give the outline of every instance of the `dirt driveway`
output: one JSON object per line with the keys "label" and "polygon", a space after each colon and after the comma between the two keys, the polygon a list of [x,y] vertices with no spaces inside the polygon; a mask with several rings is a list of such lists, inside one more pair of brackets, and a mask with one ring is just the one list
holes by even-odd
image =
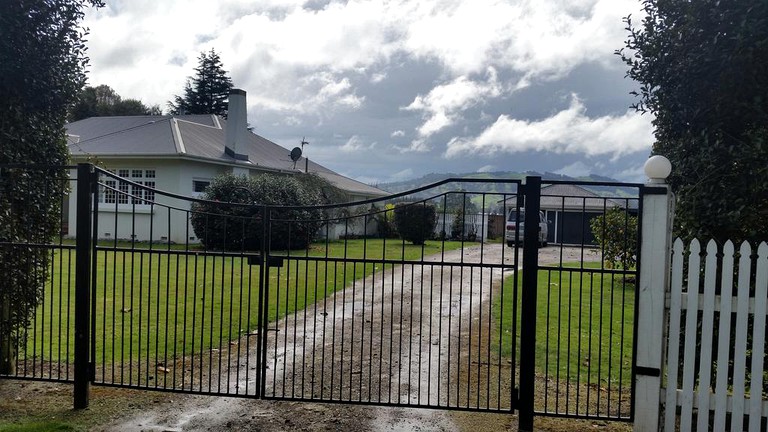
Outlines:
{"label": "dirt driveway", "polygon": [[[491,354],[484,341],[490,338],[489,317],[492,313],[491,302],[509,268],[482,265],[489,263],[512,263],[512,250],[498,244],[485,244],[426,258],[441,263],[415,266],[399,266],[380,271],[327,299],[322,306],[313,306],[276,322],[277,331],[269,333],[267,344],[266,396],[306,399],[329,398],[366,403],[394,403],[403,405],[504,407],[507,402],[500,387],[491,385],[503,374],[514,374],[510,367]],[[404,431],[516,430],[516,416],[353,404],[327,404],[168,394],[169,403],[162,404],[155,410],[125,417],[100,429],[129,431],[322,430],[355,431],[363,430]],[[563,261],[598,260],[597,254],[574,248],[547,247],[540,251],[540,264]],[[232,382],[230,386],[253,386],[253,375],[243,374],[240,382]]]}

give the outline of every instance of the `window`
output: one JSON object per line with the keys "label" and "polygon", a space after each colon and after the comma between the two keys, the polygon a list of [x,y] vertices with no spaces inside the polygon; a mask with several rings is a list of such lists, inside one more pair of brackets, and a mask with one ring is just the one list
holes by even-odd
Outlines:
{"label": "window", "polygon": [[104,186],[103,202],[105,203],[114,204],[116,199],[116,181],[112,179],[104,181],[105,188]]}
{"label": "window", "polygon": [[193,191],[196,192],[204,192],[206,188],[210,185],[210,181],[208,180],[193,180]]}
{"label": "window", "polygon": [[[149,205],[155,200],[155,193],[153,189],[156,187],[156,169],[124,169],[109,170],[110,173],[116,174],[120,177],[135,183],[135,185],[108,176],[103,182],[102,192],[99,197],[99,202],[107,204],[120,204]],[[146,189],[140,186],[144,186],[152,189]]]}

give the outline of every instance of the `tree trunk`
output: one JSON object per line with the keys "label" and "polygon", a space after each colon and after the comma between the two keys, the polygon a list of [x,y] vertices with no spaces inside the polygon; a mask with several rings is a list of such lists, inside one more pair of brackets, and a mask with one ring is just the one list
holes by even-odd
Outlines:
{"label": "tree trunk", "polygon": [[[10,336],[10,332],[7,334],[0,332],[0,375],[15,375],[16,355],[17,355],[15,343],[14,345]],[[10,306],[7,301],[0,300],[0,320],[7,322],[10,318]]]}

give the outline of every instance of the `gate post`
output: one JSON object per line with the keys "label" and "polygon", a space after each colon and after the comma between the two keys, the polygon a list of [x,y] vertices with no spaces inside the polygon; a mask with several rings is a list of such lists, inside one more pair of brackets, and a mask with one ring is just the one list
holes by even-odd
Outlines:
{"label": "gate post", "polygon": [[635,380],[633,400],[634,431],[659,431],[662,364],[664,347],[663,331],[666,323],[665,304],[665,295],[669,282],[671,250],[671,238],[674,197],[665,181],[672,169],[668,160],[662,156],[653,156],[645,163],[645,171],[650,180],[641,189],[641,220],[638,293],[636,304],[635,347],[636,353],[634,371]]}
{"label": "gate post", "polygon": [[74,409],[86,409],[89,403],[90,359],[89,353],[90,335],[90,282],[91,260],[90,256],[92,235],[91,228],[92,193],[93,181],[92,164],[81,163],[77,165],[76,224],[75,314],[74,369]]}
{"label": "gate post", "polygon": [[539,222],[541,177],[528,176],[525,180],[525,215],[524,220],[525,226],[523,242],[522,290],[521,301],[520,370],[519,423],[519,431],[533,431],[534,403],[536,328],[537,298],[538,260],[538,232]]}

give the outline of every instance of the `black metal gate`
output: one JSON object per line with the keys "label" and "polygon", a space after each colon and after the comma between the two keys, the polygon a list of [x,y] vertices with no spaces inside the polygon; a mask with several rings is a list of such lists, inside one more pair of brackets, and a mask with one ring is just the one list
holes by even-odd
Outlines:
{"label": "black metal gate", "polygon": [[[634,378],[634,291],[637,265],[611,268],[605,264],[607,249],[588,245],[539,247],[540,233],[533,229],[508,231],[516,247],[507,247],[508,238],[488,238],[490,214],[517,215],[506,223],[540,227],[539,211],[580,211],[571,200],[579,200],[582,214],[607,214],[612,208],[622,209],[627,249],[636,250],[639,224],[634,226],[641,185],[569,182],[599,191],[588,197],[562,194],[542,199],[540,177],[517,180],[452,179],[378,200],[326,206],[294,207],[207,202],[157,190],[155,170],[104,170],[80,164],[68,225],[77,259],[70,273],[75,273],[74,334],[62,363],[73,361],[75,389],[76,406],[88,405],[88,384],[214,395],[520,413],[521,428],[531,427],[534,414],[621,420],[632,420],[631,398]],[[590,227],[593,233],[610,230],[606,217]]]}
{"label": "black metal gate", "polygon": [[[266,303],[275,308],[268,318],[270,332],[264,340],[264,398],[511,412],[517,405],[517,349],[518,319],[516,278],[510,279],[512,285],[506,288],[503,281],[518,270],[518,251],[506,248],[500,240],[491,244],[484,242],[490,210],[506,212],[508,194],[452,192],[450,182],[443,182],[418,191],[395,195],[396,207],[389,209],[377,201],[354,204],[355,211],[347,207],[326,207],[328,218],[323,220],[320,238],[310,249],[267,252],[271,263],[280,258],[280,266],[267,265]],[[385,231],[379,224],[393,223],[408,213],[416,225],[421,217],[437,220],[436,228],[424,223],[423,243],[409,239],[371,236],[372,229]],[[288,213],[282,217],[268,217],[268,238],[278,226],[284,233],[305,222]],[[505,182],[513,192],[520,182]],[[467,208],[487,210],[469,212]]]}

